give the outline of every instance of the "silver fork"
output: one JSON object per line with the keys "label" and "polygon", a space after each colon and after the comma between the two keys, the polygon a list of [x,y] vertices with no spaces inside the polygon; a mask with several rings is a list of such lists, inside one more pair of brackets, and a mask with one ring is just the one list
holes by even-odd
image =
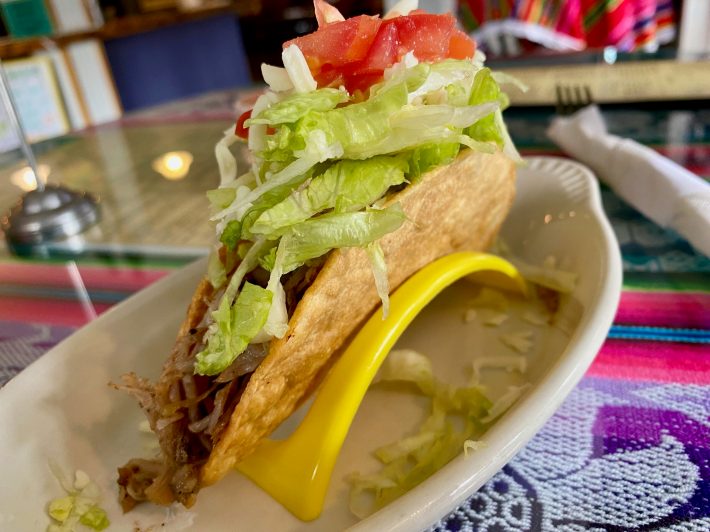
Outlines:
{"label": "silver fork", "polygon": [[559,115],[570,115],[582,108],[592,104],[593,100],[590,87],[587,85],[556,85],[556,113]]}

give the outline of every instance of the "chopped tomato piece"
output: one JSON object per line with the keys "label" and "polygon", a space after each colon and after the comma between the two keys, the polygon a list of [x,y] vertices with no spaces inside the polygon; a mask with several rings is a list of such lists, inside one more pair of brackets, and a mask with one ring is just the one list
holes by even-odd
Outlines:
{"label": "chopped tomato piece", "polygon": [[[344,78],[344,85],[350,94],[354,94],[357,90],[365,94],[364,100],[367,98],[367,90],[376,83],[382,80],[383,77],[382,72],[371,72],[369,73],[362,73],[347,75]],[[354,98],[357,100],[360,98]]]}
{"label": "chopped tomato piece", "polygon": [[318,73],[323,65],[341,66],[350,63],[362,60],[367,54],[381,24],[381,20],[377,17],[362,15],[342,21],[327,24],[312,33],[284,43],[284,48],[294,44],[300,48],[307,60],[309,67],[314,75]]}
{"label": "chopped tomato piece", "polygon": [[444,15],[415,14],[391,19],[397,27],[400,50],[405,53],[411,50],[420,61],[436,61],[446,58],[448,53],[451,34],[455,28],[455,18],[449,14]]}
{"label": "chopped tomato piece", "polygon": [[402,59],[406,53],[412,51],[419,61],[434,62],[448,58],[463,59],[471,58],[475,51],[475,43],[464,33],[456,28],[455,18],[451,14],[433,15],[417,10],[408,15],[385,20],[375,17],[361,16],[322,25],[316,32],[285,43],[284,48],[294,43],[300,48],[319,87],[333,87],[344,86],[351,94],[357,90],[364,92],[373,84],[381,81],[385,69]]}
{"label": "chopped tomato piece", "polygon": [[367,54],[358,70],[363,72],[382,71],[398,61],[398,35],[396,26],[385,21],[381,26]]}
{"label": "chopped tomato piece", "polygon": [[244,126],[245,121],[249,119],[252,113],[252,109],[251,109],[241,114],[237,121],[235,131],[235,135],[244,139],[248,138],[248,128]]}
{"label": "chopped tomato piece", "polygon": [[449,43],[449,48],[448,57],[455,59],[465,59],[473,57],[476,49],[475,42],[467,35],[463,31],[456,29],[451,35]]}
{"label": "chopped tomato piece", "polygon": [[345,84],[344,67],[336,68],[326,64],[315,77],[319,88],[328,87],[338,87]]}

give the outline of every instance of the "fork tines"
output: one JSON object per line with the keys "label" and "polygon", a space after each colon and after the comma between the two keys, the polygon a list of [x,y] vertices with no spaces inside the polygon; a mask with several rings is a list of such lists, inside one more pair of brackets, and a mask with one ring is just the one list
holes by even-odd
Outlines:
{"label": "fork tines", "polygon": [[569,115],[584,107],[593,103],[590,87],[587,85],[556,85],[556,113],[560,115]]}

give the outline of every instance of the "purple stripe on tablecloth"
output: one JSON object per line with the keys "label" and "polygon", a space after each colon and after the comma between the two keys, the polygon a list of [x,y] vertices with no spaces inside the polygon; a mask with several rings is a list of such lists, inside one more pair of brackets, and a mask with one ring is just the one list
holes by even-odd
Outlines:
{"label": "purple stripe on tablecloth", "polygon": [[433,527],[434,531],[508,530],[535,531],[631,530],[710,531],[710,385],[681,384],[669,382],[627,381],[586,376],[556,413],[522,451],[476,494],[454,512]]}
{"label": "purple stripe on tablecloth", "polygon": [[0,387],[35,360],[74,331],[72,327],[54,326],[43,324],[33,324],[9,321],[0,321]]}

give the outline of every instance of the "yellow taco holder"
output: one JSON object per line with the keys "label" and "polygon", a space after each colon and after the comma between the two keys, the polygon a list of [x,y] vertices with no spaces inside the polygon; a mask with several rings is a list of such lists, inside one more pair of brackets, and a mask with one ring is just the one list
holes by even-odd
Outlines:
{"label": "yellow taco holder", "polygon": [[392,347],[406,328],[422,309],[445,288],[463,277],[473,275],[476,281],[514,290],[526,294],[525,281],[513,265],[499,257],[484,253],[461,252],[449,255],[432,262],[408,279],[391,295],[389,315],[383,321],[381,308],[368,320],[324,379],[307,414],[292,434],[283,440],[266,439],[254,453],[238,464],[237,469],[258,485],[298,518],[304,521],[314,520],[321,514],[334,465],[357,410],[373,378]]}

